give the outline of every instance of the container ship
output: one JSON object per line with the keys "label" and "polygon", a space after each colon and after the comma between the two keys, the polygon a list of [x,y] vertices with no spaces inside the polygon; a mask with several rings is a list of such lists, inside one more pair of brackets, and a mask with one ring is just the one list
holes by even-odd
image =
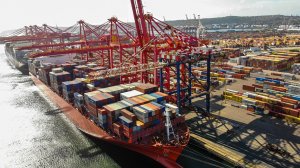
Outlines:
{"label": "container ship", "polygon": [[24,74],[28,74],[28,67],[26,54],[31,51],[27,50],[16,50],[15,48],[16,46],[22,44],[20,43],[12,43],[8,42],[6,43],[5,44],[5,53],[8,58],[9,62],[16,68],[22,72]]}
{"label": "container ship", "polygon": [[86,61],[71,59],[63,64],[48,63],[45,59],[42,64],[39,59],[29,59],[28,62],[30,74],[34,82],[53,102],[57,104],[60,108],[79,130],[91,137],[137,152],[150,158],[158,162],[165,167],[182,167],[175,162],[189,141],[189,132],[188,128],[185,124],[184,116],[180,115],[177,106],[172,104],[168,104],[167,99],[168,95],[158,91],[158,86],[147,83],[139,83],[121,84],[119,75],[108,78],[102,78],[91,80],[87,77],[91,72],[105,70],[105,67],[100,67],[95,63],[90,63]]}

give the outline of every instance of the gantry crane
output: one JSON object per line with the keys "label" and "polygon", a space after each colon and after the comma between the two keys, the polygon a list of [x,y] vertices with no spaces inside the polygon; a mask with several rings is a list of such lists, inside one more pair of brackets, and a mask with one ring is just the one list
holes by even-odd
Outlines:
{"label": "gantry crane", "polygon": [[[78,38],[73,41],[53,44],[39,44],[38,46],[47,48],[41,52],[32,52],[29,57],[34,58],[44,56],[73,53],[81,54],[85,55],[85,59],[89,62],[90,52],[96,58],[98,63],[109,68],[107,72],[98,72],[89,74],[91,79],[101,78],[108,74],[119,74],[121,78],[121,83],[136,82],[153,83],[159,85],[161,91],[169,94],[170,100],[173,100],[180,108],[188,103],[190,106],[192,97],[191,88],[192,80],[198,80],[192,72],[192,65],[200,60],[208,60],[208,72],[206,92],[208,106],[209,108],[210,63],[210,59],[211,52],[200,47],[207,45],[208,41],[194,37],[175,28],[157,19],[150,14],[144,14],[142,0],[130,0],[135,23],[135,27],[120,21],[115,17],[108,19],[108,22],[98,26],[91,26],[82,21],[78,21],[79,29],[74,26],[64,30],[67,33],[74,34],[74,32],[80,32],[75,36],[70,36],[70,38]],[[80,47],[66,47],[66,46],[78,45]],[[47,38],[52,37],[48,34]],[[37,46],[31,46],[34,48]]]}

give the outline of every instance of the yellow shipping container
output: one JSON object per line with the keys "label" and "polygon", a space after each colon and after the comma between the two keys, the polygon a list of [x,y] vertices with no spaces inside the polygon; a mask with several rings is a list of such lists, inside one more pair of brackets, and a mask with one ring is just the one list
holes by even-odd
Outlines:
{"label": "yellow shipping container", "polygon": [[232,101],[233,100],[237,102],[240,102],[241,104],[242,100],[242,97],[238,95],[233,95],[232,97]]}
{"label": "yellow shipping container", "polygon": [[223,95],[232,96],[234,93],[226,91],[225,92],[224,90]]}
{"label": "yellow shipping container", "polygon": [[217,80],[222,82],[226,82],[226,79],[224,78],[217,78]]}
{"label": "yellow shipping container", "polygon": [[225,95],[225,99],[228,100],[232,100],[232,96],[229,96]]}

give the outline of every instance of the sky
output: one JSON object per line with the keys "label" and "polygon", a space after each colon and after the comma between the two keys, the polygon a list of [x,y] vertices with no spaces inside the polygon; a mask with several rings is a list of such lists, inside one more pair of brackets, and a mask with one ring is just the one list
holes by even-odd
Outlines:
{"label": "sky", "polygon": [[[64,26],[68,27],[73,25],[78,21],[82,19],[87,22],[93,24],[101,24],[114,15],[123,21],[133,21],[130,0],[46,0],[5,0],[0,3],[0,32],[6,30],[20,28],[29,25],[39,25],[46,24],[54,26]],[[145,12],[151,12],[156,17],[162,20],[164,16],[168,20],[184,19],[187,13],[189,18],[193,18],[193,14],[199,15],[203,18],[220,17],[232,15],[237,16],[246,16],[269,15],[279,14],[288,15],[300,15],[300,5],[299,0],[143,0]]]}

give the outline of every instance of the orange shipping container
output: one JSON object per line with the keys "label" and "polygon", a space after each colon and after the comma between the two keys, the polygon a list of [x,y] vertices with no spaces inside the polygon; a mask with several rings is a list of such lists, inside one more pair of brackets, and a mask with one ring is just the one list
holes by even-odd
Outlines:
{"label": "orange shipping container", "polygon": [[296,100],[285,97],[281,97],[281,101],[284,102],[292,104],[297,105],[300,103]]}
{"label": "orange shipping container", "polygon": [[272,90],[283,92],[286,92],[288,90],[286,88],[282,87],[280,87],[272,86]]}

